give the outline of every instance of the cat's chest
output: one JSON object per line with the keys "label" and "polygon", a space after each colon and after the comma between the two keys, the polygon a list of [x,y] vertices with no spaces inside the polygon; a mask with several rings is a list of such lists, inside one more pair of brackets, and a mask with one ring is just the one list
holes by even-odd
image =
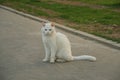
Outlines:
{"label": "cat's chest", "polygon": [[50,43],[51,41],[51,39],[47,38],[45,38],[44,41],[46,43]]}

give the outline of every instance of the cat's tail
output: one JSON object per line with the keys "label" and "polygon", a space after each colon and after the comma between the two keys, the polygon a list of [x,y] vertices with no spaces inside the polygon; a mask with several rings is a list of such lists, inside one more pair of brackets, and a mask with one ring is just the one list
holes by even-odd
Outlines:
{"label": "cat's tail", "polygon": [[83,60],[92,61],[96,61],[96,57],[88,55],[82,55],[80,56],[73,56],[73,60],[76,60],[74,61],[79,60]]}

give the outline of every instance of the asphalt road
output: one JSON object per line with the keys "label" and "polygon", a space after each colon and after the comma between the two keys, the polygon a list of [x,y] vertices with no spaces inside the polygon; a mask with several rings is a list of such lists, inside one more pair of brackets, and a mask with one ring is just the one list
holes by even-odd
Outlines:
{"label": "asphalt road", "polygon": [[120,80],[120,50],[117,50],[103,45],[93,41],[87,40],[82,38],[66,32],[62,30],[57,29],[57,31],[61,32],[67,35],[71,42],[73,55],[78,55],[87,54],[91,55],[96,56],[97,60],[96,62],[81,61],[77,61],[64,63],[57,63],[53,64],[47,63],[43,63],[42,60],[44,57],[44,50],[43,45],[41,39],[41,35],[40,31],[41,25],[40,23],[33,20],[28,19],[24,17],[13,13],[2,9],[0,7],[0,80]]}

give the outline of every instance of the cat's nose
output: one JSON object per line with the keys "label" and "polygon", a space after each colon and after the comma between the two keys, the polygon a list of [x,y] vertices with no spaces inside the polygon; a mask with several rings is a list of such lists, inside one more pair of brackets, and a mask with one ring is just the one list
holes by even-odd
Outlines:
{"label": "cat's nose", "polygon": [[51,33],[47,31],[45,34],[47,35]]}
{"label": "cat's nose", "polygon": [[49,35],[51,32],[48,32]]}

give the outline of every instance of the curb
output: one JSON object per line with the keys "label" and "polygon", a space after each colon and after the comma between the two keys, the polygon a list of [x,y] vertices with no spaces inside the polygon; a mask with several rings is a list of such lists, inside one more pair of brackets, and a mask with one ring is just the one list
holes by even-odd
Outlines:
{"label": "curb", "polygon": [[[103,38],[92,35],[85,32],[76,30],[65,26],[63,25],[61,25],[57,23],[55,23],[56,27],[63,30],[75,35],[80,36],[78,37],[82,37],[86,39],[95,41],[99,43],[101,43],[106,46],[120,50],[120,44],[109,40],[107,40]],[[11,8],[1,5],[0,4],[0,8],[4,9],[17,14],[25,17],[39,22],[50,22],[47,20],[43,19],[33,16],[29,14],[24,13]]]}

